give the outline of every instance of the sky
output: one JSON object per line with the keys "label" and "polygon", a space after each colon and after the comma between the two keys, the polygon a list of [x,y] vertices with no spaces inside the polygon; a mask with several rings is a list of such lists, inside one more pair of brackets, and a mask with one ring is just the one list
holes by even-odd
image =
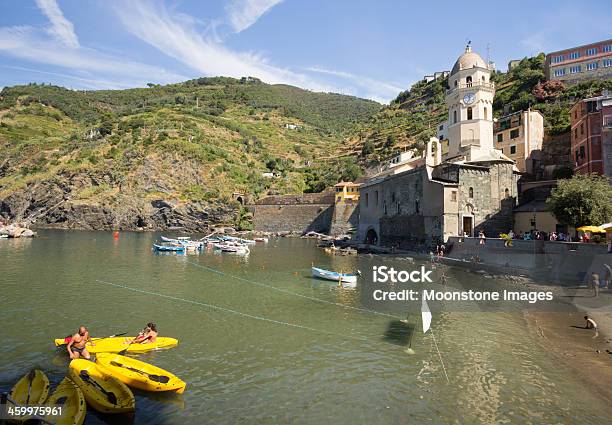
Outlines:
{"label": "sky", "polygon": [[144,86],[148,83],[166,84],[206,76],[257,77],[266,82],[290,84],[314,91],[344,93],[387,103],[426,75],[451,68],[469,39],[475,51],[495,62],[498,69],[505,70],[509,60],[612,38],[612,17],[608,1],[518,0],[498,6],[495,1],[473,1],[336,0],[0,0],[0,87],[34,82],[55,84],[74,89],[117,89]]}

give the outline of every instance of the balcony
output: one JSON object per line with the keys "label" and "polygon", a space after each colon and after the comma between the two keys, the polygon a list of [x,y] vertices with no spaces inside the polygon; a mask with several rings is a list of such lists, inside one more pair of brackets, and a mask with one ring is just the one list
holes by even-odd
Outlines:
{"label": "balcony", "polygon": [[473,90],[486,90],[491,92],[495,90],[495,83],[490,83],[475,82],[471,83],[467,83],[457,84],[459,85],[450,89],[446,90],[446,95],[454,94],[452,93],[456,92],[461,92]]}

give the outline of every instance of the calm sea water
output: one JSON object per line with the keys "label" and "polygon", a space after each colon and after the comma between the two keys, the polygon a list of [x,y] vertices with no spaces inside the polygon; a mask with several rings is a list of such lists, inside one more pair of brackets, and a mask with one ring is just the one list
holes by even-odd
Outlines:
{"label": "calm sea water", "polygon": [[[157,322],[161,334],[180,339],[179,347],[137,356],[173,372],[188,383],[184,395],[135,392],[137,401],[136,424],[408,424],[522,423],[541,424],[603,424],[612,417],[612,408],[582,380],[558,362],[531,335],[520,312],[435,311],[432,327],[450,383],[446,379],[432,335],[419,332],[418,310],[411,311],[404,303],[372,302],[373,285],[367,276],[352,290],[309,278],[311,264],[347,271],[383,264],[404,268],[418,267],[403,260],[374,257],[331,257],[316,248],[314,241],[295,239],[273,239],[267,245],[254,247],[249,257],[208,252],[197,255],[157,255],[150,250],[157,234],[122,233],[117,241],[110,233],[45,231],[35,240],[0,240],[0,391],[6,391],[34,366],[45,371],[54,385],[65,376],[69,360],[65,351],[55,349],[52,339],[74,332],[81,323],[87,325],[95,337],[122,332],[135,333],[149,321]],[[411,340],[414,355],[406,352],[411,332],[393,316],[405,317],[418,327]],[[89,411],[86,424],[116,423],[116,419]],[[480,281],[473,277],[475,285],[503,285],[495,280]]]}

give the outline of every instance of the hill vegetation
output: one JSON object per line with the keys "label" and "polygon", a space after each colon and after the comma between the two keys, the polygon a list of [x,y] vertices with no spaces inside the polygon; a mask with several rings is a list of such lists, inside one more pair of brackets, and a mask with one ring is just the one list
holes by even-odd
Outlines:
{"label": "hill vegetation", "polygon": [[[74,91],[59,87],[35,84],[5,88],[0,95],[0,213],[19,219],[36,216],[48,218],[48,209],[60,202],[55,223],[62,223],[76,208],[104,215],[103,224],[95,223],[89,227],[159,227],[185,224],[175,215],[193,216],[193,205],[201,214],[216,206],[224,211],[222,221],[241,226],[246,215],[235,200],[270,193],[291,193],[318,189],[335,178],[345,167],[331,161],[332,167],[321,165],[321,158],[332,158],[348,128],[367,119],[381,107],[375,102],[337,94],[315,93],[285,85],[269,85],[253,78],[201,78],[178,84],[126,90]],[[160,201],[171,206],[175,216],[150,218],[160,210],[149,206]],[[41,199],[27,200],[27,192],[38,194]],[[228,215],[224,208],[230,204],[234,211]]]}
{"label": "hill vegetation", "polygon": [[[422,150],[427,140],[436,134],[437,126],[447,119],[448,110],[444,101],[444,94],[448,84],[448,79],[439,79],[431,82],[419,81],[408,90],[400,93],[396,99],[373,116],[368,122],[356,125],[346,144],[342,148],[342,155],[360,157],[363,164],[375,163],[400,151],[409,149]],[[493,72],[492,79],[496,85],[496,93],[493,106],[495,117],[529,108],[538,110],[544,115],[545,129],[548,134],[553,136],[569,132],[569,109],[579,99],[600,94],[603,88],[612,89],[612,80],[595,80],[567,86],[557,81],[546,81],[544,70],[544,53],[537,56],[523,59],[516,67],[507,72]]]}

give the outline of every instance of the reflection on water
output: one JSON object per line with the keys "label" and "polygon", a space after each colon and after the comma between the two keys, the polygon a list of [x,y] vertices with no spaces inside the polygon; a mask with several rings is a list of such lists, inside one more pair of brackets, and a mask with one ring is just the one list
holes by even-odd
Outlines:
{"label": "reflection on water", "polygon": [[[267,244],[253,246],[248,256],[222,254],[207,250],[197,255],[153,254],[151,245],[160,235],[124,233],[115,241],[111,233],[42,231],[39,239],[0,241],[2,344],[0,348],[0,391],[5,391],[34,365],[43,369],[55,386],[65,375],[69,361],[64,350],[54,348],[52,339],[72,333],[83,323],[97,336],[126,332],[134,334],[150,320],[156,323],[161,334],[180,338],[179,347],[136,356],[171,371],[188,383],[184,395],[135,392],[138,407],[134,420],[136,424],[215,424],[404,423],[461,424],[467,423],[600,424],[609,422],[611,407],[533,340],[519,311],[491,313],[469,305],[459,311],[444,303],[432,303],[433,329],[449,378],[447,384],[432,336],[421,332],[419,304],[379,302],[372,300],[374,285],[367,274],[374,264],[416,269],[420,264],[398,259],[363,256],[327,256],[310,241],[295,239],[274,239]],[[310,278],[310,264],[347,273],[360,269],[364,274],[356,289],[341,288],[336,284]],[[461,284],[489,287],[504,283],[472,275]],[[88,414],[87,424],[112,423],[104,415]],[[448,288],[460,285],[457,280],[462,271],[449,274]],[[133,291],[96,282],[100,280],[130,287]],[[214,306],[239,312],[243,316],[206,306]]]}

